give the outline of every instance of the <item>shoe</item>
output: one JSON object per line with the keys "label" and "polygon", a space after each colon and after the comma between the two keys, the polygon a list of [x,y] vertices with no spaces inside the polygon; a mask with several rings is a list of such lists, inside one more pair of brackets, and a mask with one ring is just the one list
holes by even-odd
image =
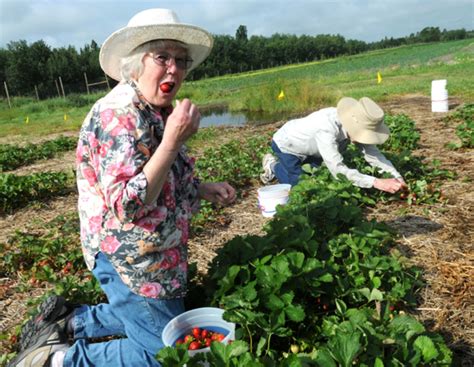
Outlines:
{"label": "shoe", "polygon": [[262,165],[264,172],[264,173],[260,175],[260,180],[265,184],[271,183],[270,182],[275,179],[275,175],[272,170],[272,165],[277,162],[277,160],[272,154],[266,153],[268,154],[265,154],[262,160]]}
{"label": "shoe", "polygon": [[55,352],[60,351],[66,351],[70,346],[68,343],[68,339],[63,330],[61,325],[54,323],[49,325],[38,334],[31,337],[31,346],[17,355],[8,365],[10,367],[46,367],[50,365],[50,360]]}
{"label": "shoe", "polygon": [[52,295],[43,301],[38,308],[38,313],[33,317],[23,326],[20,334],[19,349],[21,351],[29,348],[33,337],[39,333],[43,329],[50,325],[55,323],[62,319],[65,319],[65,324],[66,328],[70,317],[72,317],[73,311],[76,306],[69,303],[61,296]]}

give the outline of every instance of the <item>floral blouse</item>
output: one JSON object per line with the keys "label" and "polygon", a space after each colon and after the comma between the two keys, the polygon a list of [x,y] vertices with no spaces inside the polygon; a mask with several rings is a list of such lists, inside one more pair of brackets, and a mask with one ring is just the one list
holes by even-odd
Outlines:
{"label": "floral blouse", "polygon": [[145,204],[147,181],[142,169],[161,141],[167,116],[171,113],[173,107],[157,111],[146,102],[134,82],[118,84],[110,93],[96,102],[83,123],[76,152],[77,180],[79,195],[78,205],[81,227],[81,241],[86,264],[91,271],[94,267],[96,254],[100,251],[107,256],[124,282],[134,293],[147,297],[165,299],[179,298],[185,295],[187,272],[187,244],[190,218],[193,211],[198,210],[197,181],[193,176],[194,160],[188,157],[183,146],[174,162],[157,200],[149,205]]}

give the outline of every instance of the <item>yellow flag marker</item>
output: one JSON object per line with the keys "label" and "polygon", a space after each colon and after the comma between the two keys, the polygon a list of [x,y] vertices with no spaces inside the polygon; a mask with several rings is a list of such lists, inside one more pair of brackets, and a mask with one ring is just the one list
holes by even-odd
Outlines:
{"label": "yellow flag marker", "polygon": [[379,85],[382,81],[382,77],[379,71],[377,74],[377,82]]}
{"label": "yellow flag marker", "polygon": [[64,114],[64,121],[67,121],[68,117],[67,114]]}
{"label": "yellow flag marker", "polygon": [[280,93],[277,98],[277,99],[281,101],[282,100],[285,98],[285,95],[282,89]]}
{"label": "yellow flag marker", "polygon": [[25,122],[26,123],[28,124],[29,122],[29,116],[27,116]]}

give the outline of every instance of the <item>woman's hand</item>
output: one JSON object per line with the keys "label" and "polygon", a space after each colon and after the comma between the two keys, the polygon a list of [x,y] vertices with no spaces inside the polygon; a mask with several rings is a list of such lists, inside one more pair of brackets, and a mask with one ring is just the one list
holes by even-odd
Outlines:
{"label": "woman's hand", "polygon": [[181,101],[176,100],[176,106],[171,114],[168,118],[165,127],[162,144],[170,151],[176,151],[193,135],[198,131],[200,122],[200,113],[196,105],[195,105],[188,99],[184,99]]}
{"label": "woman's hand", "polygon": [[226,182],[222,182],[218,183],[203,183],[199,184],[198,189],[198,193],[200,198],[205,200],[225,206],[235,201],[236,197],[235,189]]}
{"label": "woman's hand", "polygon": [[374,188],[378,189],[379,190],[391,193],[394,193],[400,190],[403,190],[407,188],[407,186],[403,179],[400,179],[391,178],[387,179],[375,179],[374,184]]}

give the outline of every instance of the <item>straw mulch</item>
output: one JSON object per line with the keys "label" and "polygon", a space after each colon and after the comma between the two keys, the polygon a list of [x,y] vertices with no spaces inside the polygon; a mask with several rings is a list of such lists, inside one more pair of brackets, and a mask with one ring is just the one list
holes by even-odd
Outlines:
{"label": "straw mulch", "polygon": [[[386,111],[393,114],[404,113],[414,120],[421,135],[420,148],[414,153],[424,157],[429,161],[440,159],[442,168],[454,171],[458,176],[456,180],[443,182],[441,187],[448,202],[432,205],[409,206],[400,203],[380,204],[367,212],[369,216],[385,222],[397,230],[399,235],[397,246],[411,262],[423,269],[426,286],[421,292],[417,316],[429,329],[443,334],[462,366],[474,366],[474,310],[473,303],[474,255],[473,246],[474,220],[473,216],[474,202],[472,183],[474,176],[474,150],[449,150],[444,146],[447,142],[456,141],[455,126],[447,126],[443,121],[446,113],[432,113],[429,97],[410,95],[391,99],[382,104]],[[206,273],[208,263],[223,244],[237,235],[263,234],[263,227],[269,219],[263,217],[257,208],[256,193],[259,183],[255,182],[253,186],[246,189],[242,199],[232,206],[225,209],[221,219],[199,234],[192,237],[189,242],[191,262],[197,262],[199,273]],[[0,242],[16,229],[35,228],[38,222],[31,219],[51,219],[58,215],[75,210],[77,196],[73,194],[41,207],[31,208],[19,211],[11,216],[0,218]],[[27,300],[42,293],[45,289],[36,289],[30,293],[22,294],[15,292],[16,281],[12,279],[0,279],[0,330],[11,331],[25,316]],[[236,138],[243,139],[249,136],[271,132],[277,129],[284,121],[259,127],[221,128],[219,135],[218,144]],[[73,166],[73,155],[66,155],[61,165],[62,169]],[[12,350],[6,341],[0,341],[0,353]],[[450,97],[450,111],[462,103]]]}

